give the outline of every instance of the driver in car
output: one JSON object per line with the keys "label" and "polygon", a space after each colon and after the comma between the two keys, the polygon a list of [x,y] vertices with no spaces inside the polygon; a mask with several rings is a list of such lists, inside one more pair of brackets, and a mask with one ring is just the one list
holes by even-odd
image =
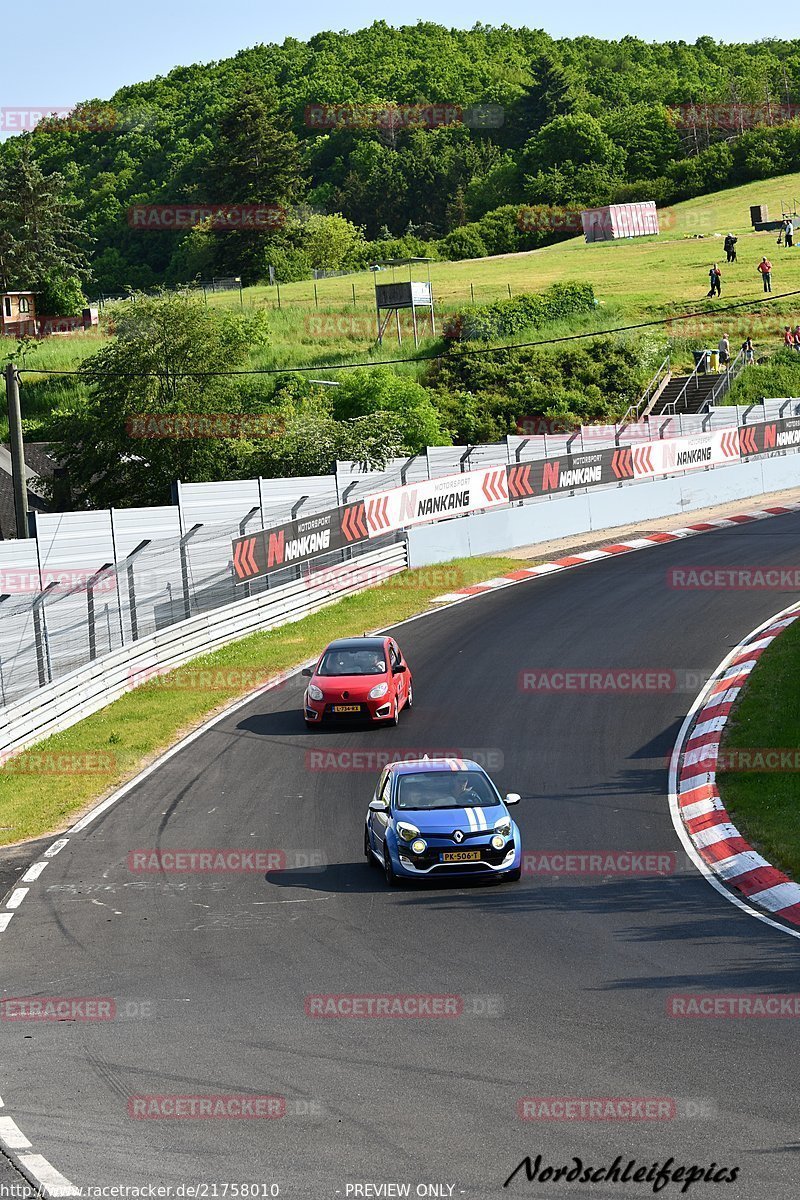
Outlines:
{"label": "driver in car", "polygon": [[468,777],[454,780],[453,798],[457,805],[461,807],[480,806],[485,802],[474,789],[471,785]]}

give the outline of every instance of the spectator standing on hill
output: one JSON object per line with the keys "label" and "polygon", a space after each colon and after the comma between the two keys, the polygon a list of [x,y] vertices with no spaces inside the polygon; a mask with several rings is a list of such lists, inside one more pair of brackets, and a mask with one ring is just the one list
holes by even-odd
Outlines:
{"label": "spectator standing on hill", "polygon": [[751,337],[749,335],[743,344],[742,349],[744,356],[744,361],[746,365],[754,365],[755,361],[754,354],[754,349]]}
{"label": "spectator standing on hill", "polygon": [[790,326],[786,326],[784,329],[784,348],[789,349],[795,349],[795,342],[794,335]]}
{"label": "spectator standing on hill", "polygon": [[721,272],[716,262],[709,271],[709,275],[710,289],[707,295],[707,299],[713,297],[714,295],[721,296]]}
{"label": "spectator standing on hill", "polygon": [[728,263],[735,262],[736,260],[736,244],[738,239],[730,233],[725,238],[723,247],[726,253]]}
{"label": "spectator standing on hill", "polygon": [[723,334],[718,343],[719,363],[721,367],[727,367],[730,360],[730,344],[727,334]]}
{"label": "spectator standing on hill", "polygon": [[793,241],[794,227],[791,218],[788,218],[784,227],[785,243],[787,248],[793,248]]}
{"label": "spectator standing on hill", "polygon": [[757,269],[762,274],[763,284],[763,289],[765,293],[771,293],[771,281],[772,263],[763,255]]}
{"label": "spectator standing on hill", "polygon": [[800,323],[795,328],[795,340],[794,349],[800,352]]}

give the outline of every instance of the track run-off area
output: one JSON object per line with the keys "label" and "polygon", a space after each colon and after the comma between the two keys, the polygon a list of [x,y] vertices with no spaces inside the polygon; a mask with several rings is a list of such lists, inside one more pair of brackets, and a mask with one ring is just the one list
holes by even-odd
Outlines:
{"label": "track run-off area", "polygon": [[[395,728],[304,730],[300,675],[228,713],[73,834],[34,881],[0,939],[4,998],[78,997],[112,1002],[111,1015],[74,1011],[66,1020],[0,1020],[0,1132],[18,1129],[25,1143],[11,1153],[37,1156],[77,1188],[170,1186],[172,1196],[275,1195],[310,1200],[352,1196],[623,1197],[654,1195],[653,1181],[553,1179],[545,1168],[613,1165],[702,1167],[715,1178],[691,1183],[688,1195],[746,1200],[792,1200],[798,1193],[797,1019],[688,1015],[687,997],[798,993],[799,941],[737,909],[700,875],[677,838],[668,803],[668,762],[686,713],[714,667],[749,631],[800,597],[800,590],[704,590],[679,585],[681,567],[796,567],[800,514],[793,513],[661,545],[496,591],[407,622],[393,631],[414,671],[414,707]],[[363,859],[363,818],[383,761],[413,752],[458,754],[483,760],[501,791],[522,793],[516,812],[530,866],[518,884],[432,882],[391,889]],[[149,869],[141,851],[268,851],[267,868],[236,871]],[[558,678],[571,671],[648,683],[568,690]],[[414,1015],[375,1015],[371,998],[413,997]],[[199,1115],[198,1098],[227,1098],[226,1116]],[[502,1187],[526,1155],[542,1158],[533,1181],[521,1170]],[[683,1195],[681,1178],[658,1191],[664,1197]]]}

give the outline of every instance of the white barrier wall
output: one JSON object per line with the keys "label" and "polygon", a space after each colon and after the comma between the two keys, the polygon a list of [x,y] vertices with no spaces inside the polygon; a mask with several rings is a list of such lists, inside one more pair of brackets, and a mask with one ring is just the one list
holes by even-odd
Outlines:
{"label": "white barrier wall", "polygon": [[800,487],[800,454],[743,462],[712,470],[604,489],[534,501],[514,508],[492,511],[408,530],[409,562],[410,568],[445,562],[451,559],[497,553],[539,542],[593,531],[610,530],[623,525],[680,514],[734,500],[750,498],[791,487]]}

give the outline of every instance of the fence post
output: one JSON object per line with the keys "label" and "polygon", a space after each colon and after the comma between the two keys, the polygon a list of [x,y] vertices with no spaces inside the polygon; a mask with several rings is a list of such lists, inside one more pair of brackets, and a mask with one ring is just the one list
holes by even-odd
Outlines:
{"label": "fence post", "polygon": [[94,588],[104,573],[112,567],[113,563],[105,563],[87,582],[86,586],[87,596],[87,611],[89,654],[90,661],[94,661],[97,657],[96,648],[96,632]]}
{"label": "fence post", "polygon": [[189,589],[188,558],[187,545],[190,539],[203,527],[202,523],[197,523],[185,534],[181,538],[179,543],[182,587],[184,612],[185,618],[189,619],[191,615],[191,599]]}
{"label": "fence post", "polygon": [[23,539],[29,536],[27,517],[27,487],[19,389],[19,378],[16,366],[10,362],[5,367],[5,380],[8,416],[10,451],[11,455],[16,532],[18,538]]}
{"label": "fence post", "polygon": [[130,619],[132,640],[138,640],[139,634],[134,572],[135,558],[151,543],[151,539],[145,539],[134,548],[127,557],[126,561],[128,565],[126,569],[128,592],[129,615]]}
{"label": "fence post", "polygon": [[354,310],[356,307],[356,300],[355,285],[354,283],[350,286],[352,286],[352,292],[353,304]]}

